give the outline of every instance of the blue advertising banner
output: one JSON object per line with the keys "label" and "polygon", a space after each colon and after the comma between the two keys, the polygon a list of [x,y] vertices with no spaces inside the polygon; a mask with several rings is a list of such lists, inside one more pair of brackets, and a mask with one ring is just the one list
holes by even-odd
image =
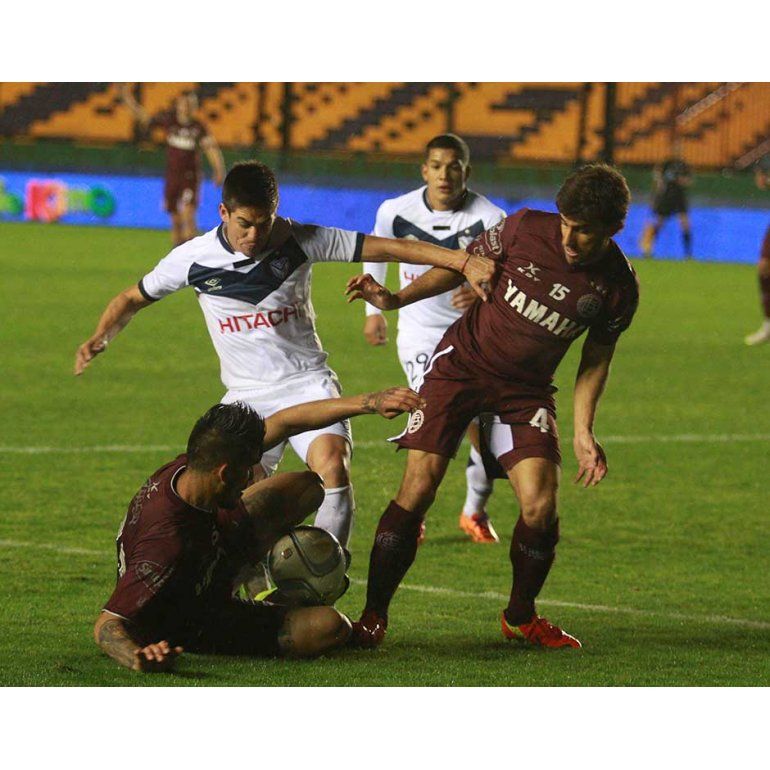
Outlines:
{"label": "blue advertising banner", "polygon": [[[107,175],[22,173],[0,171],[0,221],[35,221],[68,224],[165,229],[169,227],[169,218],[162,204],[163,179],[157,177],[143,177]],[[298,221],[368,232],[372,229],[377,208],[384,199],[401,194],[407,190],[385,189],[378,190],[282,184],[280,214]],[[694,250],[697,259],[730,262],[756,262],[765,229],[770,225],[770,211],[729,207],[696,207],[691,210]],[[639,242],[644,224],[650,219],[649,206],[633,203],[624,231],[616,239],[629,257],[640,254]],[[202,184],[198,220],[202,230],[210,229],[220,221],[217,210],[221,192],[209,180]],[[677,218],[671,218],[664,226],[657,240],[656,253],[674,259],[684,258]],[[554,211],[553,201],[533,199],[505,199],[491,198],[509,213],[523,206]]]}

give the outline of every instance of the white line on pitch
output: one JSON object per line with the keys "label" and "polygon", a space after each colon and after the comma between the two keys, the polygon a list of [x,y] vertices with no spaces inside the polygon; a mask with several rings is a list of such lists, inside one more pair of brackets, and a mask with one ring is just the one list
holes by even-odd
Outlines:
{"label": "white line on pitch", "polygon": [[[602,443],[628,444],[649,443],[721,443],[766,442],[770,441],[770,434],[761,433],[757,434],[681,434],[665,435],[661,434],[643,435],[611,435],[599,437]],[[69,454],[92,453],[131,453],[154,452],[181,452],[184,448],[179,446],[163,445],[99,445],[95,446],[72,446],[68,447],[46,446],[0,446],[0,454]],[[358,449],[367,449],[394,446],[383,439],[378,441],[368,440],[355,442],[354,447]],[[565,443],[569,443],[569,436],[564,436]]]}
{"label": "white line on pitch", "polygon": [[[538,600],[540,604],[596,612],[631,615],[639,617],[660,617],[672,620],[702,623],[713,625],[727,624],[739,627],[765,630],[770,628],[770,622],[752,620],[715,615],[695,615],[673,612],[668,612],[572,602],[545,598]],[[401,590],[460,598],[492,600],[498,602],[508,600],[508,595],[492,591],[476,592],[469,592],[446,588],[405,583],[400,586]],[[100,551],[92,549],[62,546],[50,543],[37,543],[4,539],[0,539],[0,548],[28,548],[54,551],[59,553],[104,557],[109,556],[109,550]],[[351,583],[361,586],[366,586],[366,580],[352,579]]]}

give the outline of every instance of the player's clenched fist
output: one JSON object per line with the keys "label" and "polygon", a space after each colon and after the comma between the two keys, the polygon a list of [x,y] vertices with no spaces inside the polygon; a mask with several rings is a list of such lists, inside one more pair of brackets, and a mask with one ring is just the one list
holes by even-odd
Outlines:
{"label": "player's clenched fist", "polygon": [[345,293],[348,297],[348,303],[352,302],[357,299],[361,299],[382,310],[393,310],[399,308],[398,296],[392,293],[388,289],[377,282],[369,273],[354,276],[347,281]]}
{"label": "player's clenched fist", "polygon": [[364,395],[364,410],[369,413],[377,413],[386,418],[391,419],[405,412],[414,410],[425,406],[425,401],[416,393],[407,387],[394,387],[382,391]]}
{"label": "player's clenched fist", "polygon": [[91,338],[81,345],[77,350],[74,371],[74,375],[80,375],[95,356],[103,352],[107,348],[108,340],[102,334]]}
{"label": "player's clenched fist", "polygon": [[495,261],[483,256],[473,254],[469,254],[465,258],[461,271],[466,278],[468,283],[471,287],[482,300],[486,302],[495,280],[497,268]]}

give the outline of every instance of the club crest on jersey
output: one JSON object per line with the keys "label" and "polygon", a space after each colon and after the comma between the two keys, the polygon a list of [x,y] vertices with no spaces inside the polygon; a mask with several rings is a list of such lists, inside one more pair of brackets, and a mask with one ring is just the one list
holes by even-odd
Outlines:
{"label": "club crest on jersey", "polygon": [[498,224],[493,227],[486,232],[486,239],[489,245],[489,249],[493,254],[500,255],[503,253],[502,238],[502,232],[505,224],[505,220],[501,220]]}
{"label": "club crest on jersey", "polygon": [[272,273],[279,279],[283,279],[287,276],[290,269],[289,255],[284,255],[270,262],[269,266]]}
{"label": "club crest on jersey", "polygon": [[577,302],[577,312],[584,318],[593,318],[600,312],[602,304],[600,297],[594,294],[588,294],[580,297]]}
{"label": "club crest on jersey", "polygon": [[528,266],[524,267],[518,267],[517,271],[524,275],[526,277],[539,283],[541,279],[537,275],[541,268],[536,267],[531,261]]}
{"label": "club crest on jersey", "polygon": [[410,417],[409,422],[407,428],[407,433],[412,434],[419,430],[422,426],[424,422],[424,415],[423,411],[418,409],[414,411]]}
{"label": "club crest on jersey", "polygon": [[217,277],[213,277],[205,281],[204,284],[209,287],[209,291],[216,291],[222,289],[221,283],[221,279]]}

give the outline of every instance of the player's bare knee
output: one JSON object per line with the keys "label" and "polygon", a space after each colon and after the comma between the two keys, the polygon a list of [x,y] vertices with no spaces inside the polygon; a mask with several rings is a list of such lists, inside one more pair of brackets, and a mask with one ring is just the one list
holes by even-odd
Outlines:
{"label": "player's bare knee", "polygon": [[283,653],[293,657],[312,657],[346,644],[351,632],[351,624],[347,617],[332,607],[308,607],[291,610],[287,614],[283,629],[279,637],[279,643]]}
{"label": "player's bare knee", "polygon": [[344,446],[336,445],[328,446],[314,452],[308,463],[312,470],[320,475],[326,488],[335,488],[347,486],[350,482],[349,466],[350,462],[350,453],[346,442]]}
{"label": "player's bare knee", "polygon": [[557,517],[557,503],[555,495],[548,493],[540,493],[542,494],[532,496],[521,501],[521,514],[524,521],[527,526],[534,529],[544,529],[552,525]]}

